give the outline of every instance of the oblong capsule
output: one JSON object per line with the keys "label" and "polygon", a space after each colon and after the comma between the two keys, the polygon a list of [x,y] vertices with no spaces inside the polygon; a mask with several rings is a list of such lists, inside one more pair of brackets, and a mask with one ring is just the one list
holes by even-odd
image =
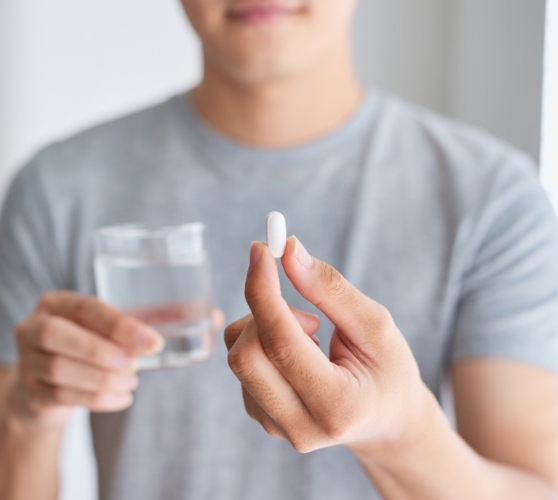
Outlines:
{"label": "oblong capsule", "polygon": [[280,258],[284,256],[286,246],[287,236],[286,222],[285,217],[280,213],[275,211],[270,213],[269,213],[266,219],[266,242],[272,254],[275,258]]}

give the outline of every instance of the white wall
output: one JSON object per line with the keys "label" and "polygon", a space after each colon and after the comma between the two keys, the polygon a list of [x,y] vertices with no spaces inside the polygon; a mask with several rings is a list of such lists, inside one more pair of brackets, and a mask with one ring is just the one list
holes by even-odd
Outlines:
{"label": "white wall", "polygon": [[[197,41],[179,11],[178,0],[97,0],[90,2],[63,0],[0,0],[0,197],[10,174],[42,145],[90,124],[146,104],[195,81],[200,76],[200,60]],[[534,156],[538,156],[544,0],[362,0],[355,23],[356,61],[363,80],[437,110],[482,126],[527,150]],[[95,493],[90,444],[86,435],[87,415],[81,412],[70,428],[65,442],[63,499],[93,500]]]}
{"label": "white wall", "polygon": [[355,22],[356,60],[362,79],[440,112],[479,126],[529,152],[535,159],[539,158],[545,0],[361,0]]}
{"label": "white wall", "polygon": [[412,101],[417,102],[438,111],[446,111],[447,80],[448,36],[451,30],[451,3],[447,0],[360,0],[354,24],[355,59],[359,75],[364,82],[398,94]]}
{"label": "white wall", "polygon": [[91,3],[67,0],[0,0],[0,185],[12,170],[30,156],[38,147],[86,126],[144,105],[197,80],[200,74],[200,60],[197,40],[187,26],[177,0],[96,0]]}
{"label": "white wall", "polygon": [[543,135],[541,161],[541,171],[543,184],[548,191],[558,214],[558,0],[549,0],[547,7],[547,18],[546,41],[544,98],[543,119]]}
{"label": "white wall", "polygon": [[[196,81],[200,74],[201,62],[198,43],[180,11],[178,0],[96,0],[92,2],[65,0],[0,0],[0,199],[11,174],[41,146],[91,124],[145,105]],[[88,429],[88,414],[80,410],[68,428],[64,444],[61,500],[93,500],[96,496],[95,472]]]}
{"label": "white wall", "polygon": [[450,95],[448,112],[459,119],[476,124],[529,152],[537,160],[540,153],[541,107],[542,95],[545,12],[545,0],[460,0],[456,5],[453,15],[453,46],[449,69],[451,76],[448,82]]}

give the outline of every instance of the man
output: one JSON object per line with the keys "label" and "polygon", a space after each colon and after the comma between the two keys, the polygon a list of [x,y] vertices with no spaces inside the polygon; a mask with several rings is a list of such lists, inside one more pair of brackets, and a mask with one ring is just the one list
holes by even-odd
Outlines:
{"label": "man", "polygon": [[[183,0],[184,7],[203,44],[205,73],[201,86],[158,106],[93,129],[44,150],[15,178],[0,222],[0,314],[3,402],[0,449],[0,497],[9,500],[56,498],[59,438],[73,406],[90,407],[102,499],[290,499],[417,498],[556,499],[558,488],[558,227],[528,158],[487,136],[373,92],[364,93],[354,76],[350,57],[349,28],[354,0]],[[161,348],[156,332],[94,299],[90,237],[94,228],[121,222],[171,219],[207,222],[216,302],[234,322],[227,331],[212,360],[183,370],[140,373],[139,382],[134,372],[133,356]],[[283,277],[263,243],[252,244],[248,279],[245,273],[249,242],[261,238],[265,216],[272,209],[285,213],[292,234],[282,261]],[[451,372],[459,434],[451,429],[434,397],[448,368]],[[328,357],[310,340],[326,317],[335,325]],[[319,308],[320,318],[301,311],[310,307],[304,298]],[[322,346],[328,346],[329,327],[318,330]],[[246,416],[237,379],[241,380],[246,410],[261,426]]]}

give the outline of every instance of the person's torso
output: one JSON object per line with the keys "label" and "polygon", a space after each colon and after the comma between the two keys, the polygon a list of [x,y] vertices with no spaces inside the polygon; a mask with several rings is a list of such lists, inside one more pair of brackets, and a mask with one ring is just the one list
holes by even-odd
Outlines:
{"label": "person's torso", "polygon": [[[263,239],[266,213],[276,209],[286,216],[289,234],[296,234],[312,254],[339,269],[359,290],[387,307],[412,348],[425,383],[437,394],[446,364],[453,315],[459,299],[459,283],[464,262],[462,241],[468,229],[463,211],[468,202],[457,188],[461,182],[459,169],[449,167],[453,161],[429,145],[423,130],[408,130],[407,136],[394,135],[392,120],[401,110],[372,93],[357,114],[342,129],[308,146],[276,153],[248,149],[221,138],[200,124],[181,95],[154,109],[90,133],[75,141],[76,161],[68,163],[67,171],[51,181],[61,202],[57,203],[58,218],[65,221],[57,238],[65,256],[68,286],[84,294],[94,294],[92,232],[101,226],[131,222],[205,222],[206,243],[212,266],[214,305],[224,310],[229,323],[249,313],[243,294],[250,241]],[[178,370],[143,372],[133,407],[122,413],[92,415],[102,500],[217,499],[224,500],[378,498],[355,458],[341,446],[300,456],[286,442],[269,437],[244,411],[239,382],[229,369],[221,333],[210,361]],[[283,295],[289,303],[304,310],[317,311],[302,300],[282,275]],[[319,336],[326,353],[332,326],[323,317]]]}

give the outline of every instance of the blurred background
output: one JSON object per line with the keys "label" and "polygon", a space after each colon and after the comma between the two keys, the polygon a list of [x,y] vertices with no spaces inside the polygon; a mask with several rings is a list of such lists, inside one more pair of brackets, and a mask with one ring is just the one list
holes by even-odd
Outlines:
{"label": "blurred background", "polygon": [[[356,62],[361,79],[365,82],[447,115],[483,128],[529,153],[537,161],[541,160],[545,187],[558,200],[558,0],[374,0],[360,0],[354,31]],[[97,0],[83,3],[67,0],[0,0],[0,200],[11,177],[40,147],[90,125],[153,103],[195,84],[201,76],[200,45],[180,9],[179,0]],[[61,499],[92,500],[96,498],[95,475],[86,412],[77,414],[66,434]]]}

